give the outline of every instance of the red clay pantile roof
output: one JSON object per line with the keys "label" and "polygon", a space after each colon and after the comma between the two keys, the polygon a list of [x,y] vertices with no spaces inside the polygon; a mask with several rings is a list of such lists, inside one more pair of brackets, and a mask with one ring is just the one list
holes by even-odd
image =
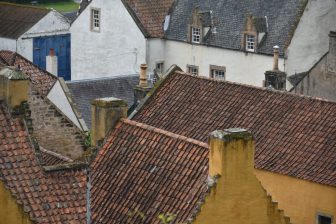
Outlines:
{"label": "red clay pantile roof", "polygon": [[168,77],[151,96],[137,114],[132,118],[136,121],[144,123],[178,134],[206,142],[210,131],[239,127],[244,128],[253,133],[256,141],[255,168],[262,169],[336,187],[336,103],[300,96],[294,94],[270,90],[205,78],[197,77],[177,72]]}
{"label": "red clay pantile roof", "polygon": [[10,38],[12,39],[16,39],[26,32],[38,22],[46,15],[51,11],[46,9],[28,6],[11,4],[11,3],[0,2],[0,37]]}
{"label": "red clay pantile roof", "polygon": [[22,205],[24,211],[29,214],[30,218],[37,223],[73,223],[85,223],[85,219],[86,209],[85,210],[86,200],[85,196],[86,190],[86,176],[84,172],[79,170],[71,170],[55,172],[44,172],[37,160],[31,143],[22,120],[19,118],[12,118],[5,107],[0,104],[0,181],[4,182],[6,186],[19,204]]}
{"label": "red clay pantile roof", "polygon": [[[93,217],[93,223],[160,223],[157,216],[161,214],[171,213],[177,215],[176,223],[186,222],[194,212],[198,202],[202,201],[207,188],[205,181],[208,173],[208,145],[204,143],[133,121],[123,119],[107,139],[91,166],[92,182],[91,200]],[[142,220],[136,211],[143,213],[146,219]]]}
{"label": "red clay pantile roof", "polygon": [[69,162],[73,162],[73,160],[69,158],[52,151],[47,150],[41,147],[40,146],[40,150],[41,158],[44,163],[44,165],[49,166],[50,166],[67,163]]}
{"label": "red clay pantile roof", "polygon": [[149,37],[158,38],[162,38],[164,34],[163,27],[166,14],[167,16],[171,7],[175,0],[150,0],[152,1],[144,0],[121,0],[132,16],[141,28],[143,30],[144,30]]}
{"label": "red clay pantile roof", "polygon": [[9,51],[3,50],[1,51],[0,52],[0,59],[1,59],[9,66],[14,66],[20,68],[20,70],[24,72],[30,79],[32,83],[34,88],[42,95],[44,96],[48,94],[57,80],[57,78],[48,72],[40,68],[19,54]]}

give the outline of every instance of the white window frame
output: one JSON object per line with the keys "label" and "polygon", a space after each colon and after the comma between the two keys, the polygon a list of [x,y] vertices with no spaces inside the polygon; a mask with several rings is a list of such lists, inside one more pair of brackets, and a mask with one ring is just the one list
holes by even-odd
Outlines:
{"label": "white window frame", "polygon": [[245,38],[246,38],[245,42],[246,46],[246,51],[253,52],[255,52],[256,46],[256,36],[251,34],[247,34]]}
{"label": "white window frame", "polygon": [[197,76],[199,75],[199,67],[194,65],[187,65],[187,69],[188,73],[192,75]]}
{"label": "white window frame", "polygon": [[199,27],[191,27],[191,42],[194,43],[201,43],[201,28]]}
{"label": "white window frame", "polygon": [[163,74],[164,70],[164,61],[157,61],[155,65],[155,68],[158,74]]}
{"label": "white window frame", "polygon": [[101,28],[101,10],[98,8],[91,8],[91,16],[90,20],[91,24],[91,31],[98,32],[100,32]]}
{"label": "white window frame", "polygon": [[225,80],[226,78],[226,68],[227,67],[223,66],[210,65],[210,77],[216,79],[221,80]]}
{"label": "white window frame", "polygon": [[331,219],[331,224],[334,224],[334,219],[333,215],[323,213],[319,212],[317,212],[316,215],[316,224],[321,224],[319,221],[319,217],[322,216],[326,217]]}

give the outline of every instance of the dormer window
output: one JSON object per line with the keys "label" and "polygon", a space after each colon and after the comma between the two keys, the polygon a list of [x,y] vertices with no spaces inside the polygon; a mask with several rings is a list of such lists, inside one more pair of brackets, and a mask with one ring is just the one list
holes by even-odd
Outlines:
{"label": "dormer window", "polygon": [[92,8],[91,11],[91,30],[94,31],[99,32],[100,30],[100,9]]}
{"label": "dormer window", "polygon": [[192,43],[200,43],[201,41],[201,29],[197,27],[192,27],[191,30],[192,35],[191,39]]}
{"label": "dormer window", "polygon": [[253,52],[255,52],[255,36],[253,35],[248,35],[250,34],[246,35],[246,51]]}

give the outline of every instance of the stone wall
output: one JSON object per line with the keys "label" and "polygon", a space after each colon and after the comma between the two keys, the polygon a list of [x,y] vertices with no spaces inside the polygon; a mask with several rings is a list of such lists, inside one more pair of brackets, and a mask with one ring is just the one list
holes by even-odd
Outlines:
{"label": "stone wall", "polygon": [[32,112],[33,125],[34,129],[33,135],[38,141],[41,146],[46,149],[52,151],[59,153],[70,158],[75,159],[79,157],[82,153],[84,148],[84,144],[85,134],[78,129],[72,122],[68,120],[66,116],[59,112],[53,104],[46,98],[37,93],[36,91],[32,90],[30,93],[28,100],[29,105]]}

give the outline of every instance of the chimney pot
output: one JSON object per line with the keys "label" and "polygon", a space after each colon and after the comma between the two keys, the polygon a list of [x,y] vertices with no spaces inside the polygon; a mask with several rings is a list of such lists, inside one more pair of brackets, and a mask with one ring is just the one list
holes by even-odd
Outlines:
{"label": "chimney pot", "polygon": [[273,69],[273,70],[277,70],[275,71],[279,70],[278,66],[279,54],[279,45],[278,47],[277,45],[273,47],[274,56]]}
{"label": "chimney pot", "polygon": [[58,59],[53,48],[50,48],[49,53],[48,57],[47,55],[46,58],[46,70],[50,73],[56,76],[58,76]]}
{"label": "chimney pot", "polygon": [[55,52],[53,48],[50,48],[49,52],[49,56],[55,56]]}
{"label": "chimney pot", "polygon": [[91,104],[91,111],[92,123],[91,127],[92,133],[92,142],[94,146],[98,146],[100,141],[101,141],[105,138],[107,133],[112,129],[113,129],[118,122],[122,118],[127,118],[127,111],[128,107],[126,102],[120,99],[112,97],[107,98],[102,98],[94,100]]}
{"label": "chimney pot", "polygon": [[142,87],[147,87],[148,85],[147,69],[149,67],[145,64],[141,64],[140,69],[141,67],[140,74],[140,79],[139,86]]}

